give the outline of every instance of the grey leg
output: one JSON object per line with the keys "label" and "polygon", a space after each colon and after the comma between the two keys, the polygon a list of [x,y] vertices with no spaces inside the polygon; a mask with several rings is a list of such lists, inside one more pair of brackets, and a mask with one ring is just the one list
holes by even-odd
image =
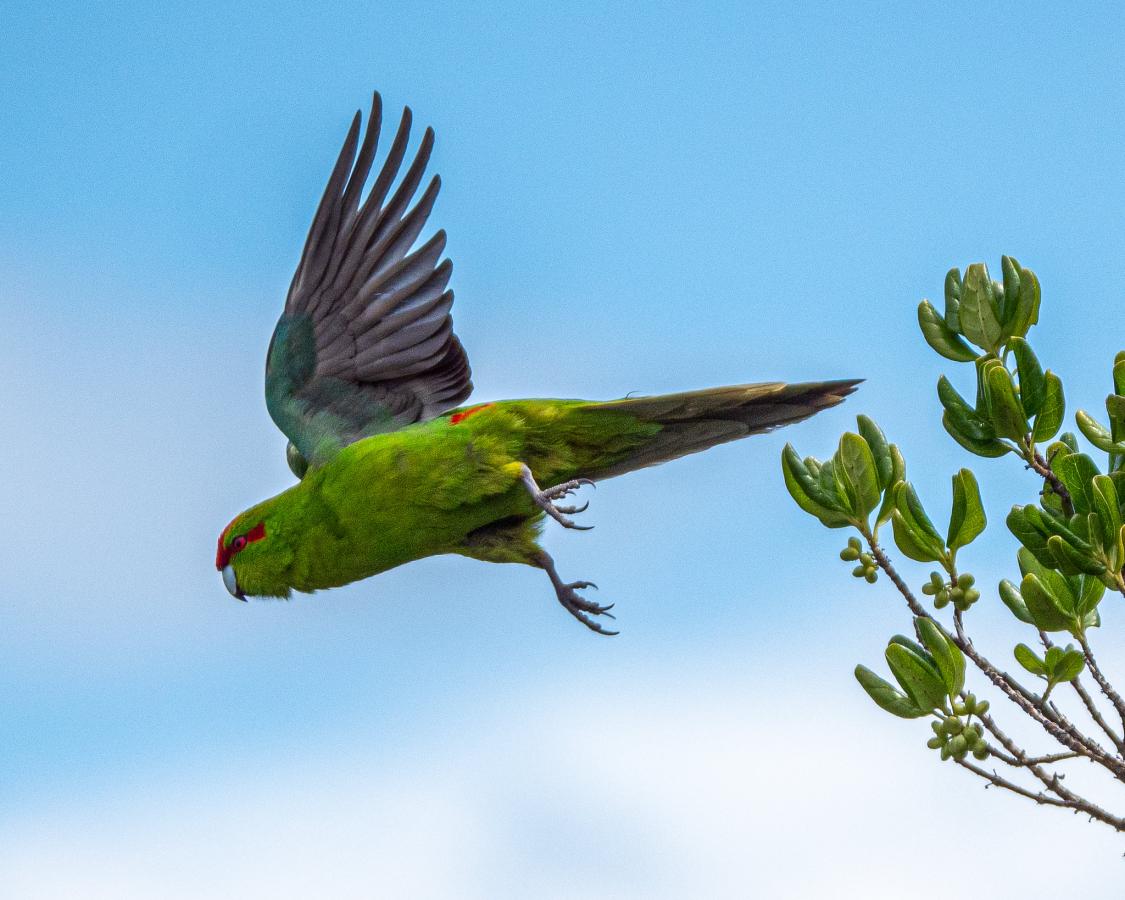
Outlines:
{"label": "grey leg", "polygon": [[599,622],[593,620],[590,616],[604,616],[611,619],[616,618],[609,613],[614,604],[602,606],[579,595],[577,591],[589,587],[598,588],[594,583],[583,581],[568,583],[563,582],[556,569],[553,559],[541,549],[535,560],[536,564],[545,570],[553,585],[560,604],[573,616],[588,628],[600,634],[611,636],[619,632],[606,630]]}
{"label": "grey leg", "polygon": [[585,478],[574,479],[543,489],[537,483],[529,467],[525,464],[521,464],[520,478],[530,494],[535,504],[564,527],[579,530],[589,530],[594,526],[579,526],[566,516],[582,512],[589,506],[588,502],[580,507],[574,506],[561,506],[552,502],[577,490],[583,485],[595,485],[592,480]]}

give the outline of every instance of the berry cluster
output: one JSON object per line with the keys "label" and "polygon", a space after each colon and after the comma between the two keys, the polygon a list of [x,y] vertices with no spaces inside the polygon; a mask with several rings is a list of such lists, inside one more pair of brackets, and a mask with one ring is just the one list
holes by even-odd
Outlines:
{"label": "berry cluster", "polygon": [[922,587],[922,592],[935,598],[934,606],[940,610],[952,602],[957,610],[964,612],[980,598],[980,592],[974,588],[975,578],[971,574],[965,573],[958,575],[955,582],[946,583],[939,572],[933,571],[929,582]]}
{"label": "berry cluster", "polygon": [[974,714],[981,715],[987,712],[989,705],[988,700],[977,700],[973,694],[968,694],[963,701],[956,701],[953,706],[954,714],[945,716],[939,721],[930,722],[935,736],[927,742],[927,746],[940,752],[942,760],[953,759],[961,762],[970,752],[976,760],[985,760],[990,752],[983,735],[983,729],[980,723],[970,723],[961,716],[970,717]]}
{"label": "berry cluster", "polygon": [[863,550],[860,540],[854,536],[849,538],[847,546],[839,554],[841,559],[847,562],[858,561],[858,565],[852,570],[852,576],[859,578],[863,578],[869,583],[875,583],[878,577],[877,567],[874,559],[871,554]]}

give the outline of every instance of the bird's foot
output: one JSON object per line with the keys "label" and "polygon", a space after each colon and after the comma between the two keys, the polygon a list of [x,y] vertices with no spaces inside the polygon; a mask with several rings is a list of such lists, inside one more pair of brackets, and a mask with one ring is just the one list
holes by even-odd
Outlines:
{"label": "bird's foot", "polygon": [[544,489],[539,487],[531,471],[526,465],[521,465],[520,478],[530,493],[533,503],[564,527],[579,530],[590,530],[594,526],[582,526],[567,517],[585,511],[589,505],[588,501],[581,506],[569,505],[559,505],[553,501],[563,498],[576,491],[584,485],[596,485],[591,479],[585,478],[573,479]]}
{"label": "bird's foot", "polygon": [[609,619],[616,619],[609,611],[615,604],[601,605],[582,596],[577,591],[587,588],[597,589],[597,585],[586,581],[560,584],[556,589],[557,596],[561,605],[574,617],[592,631],[608,636],[617,635],[617,631],[606,630],[599,622],[594,620],[591,616],[603,616]]}
{"label": "bird's foot", "polygon": [[587,581],[578,581],[570,583],[562,582],[555,567],[553,559],[544,551],[540,551],[535,563],[546,571],[554,587],[558,601],[572,616],[592,631],[608,636],[615,635],[619,632],[607,629],[592,617],[601,616],[610,619],[616,619],[610,612],[614,604],[602,605],[580,595],[578,591],[588,588],[597,589],[597,585]]}

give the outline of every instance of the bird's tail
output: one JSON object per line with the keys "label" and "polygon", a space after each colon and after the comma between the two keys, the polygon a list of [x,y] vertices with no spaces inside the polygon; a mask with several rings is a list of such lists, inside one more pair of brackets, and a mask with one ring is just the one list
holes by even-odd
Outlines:
{"label": "bird's tail", "polygon": [[631,398],[592,404],[598,413],[623,414],[638,422],[659,427],[615,459],[600,460],[581,474],[594,479],[604,479],[701,451],[716,445],[800,421],[837,404],[854,391],[861,380],[839,380],[834,381],[788,384],[778,382],[730,386],[657,396]]}

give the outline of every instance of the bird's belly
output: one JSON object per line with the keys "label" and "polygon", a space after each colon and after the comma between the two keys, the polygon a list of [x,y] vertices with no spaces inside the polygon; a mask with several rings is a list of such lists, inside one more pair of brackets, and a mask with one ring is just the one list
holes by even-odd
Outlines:
{"label": "bird's belly", "polygon": [[326,474],[317,490],[323,501],[323,514],[307,544],[308,550],[293,577],[293,587],[303,592],[348,584],[428,556],[459,552],[470,534],[494,522],[520,515],[533,515],[536,511],[523,487],[493,466],[483,467],[477,459],[443,445],[441,453],[405,452],[373,452],[360,461],[367,464]]}

